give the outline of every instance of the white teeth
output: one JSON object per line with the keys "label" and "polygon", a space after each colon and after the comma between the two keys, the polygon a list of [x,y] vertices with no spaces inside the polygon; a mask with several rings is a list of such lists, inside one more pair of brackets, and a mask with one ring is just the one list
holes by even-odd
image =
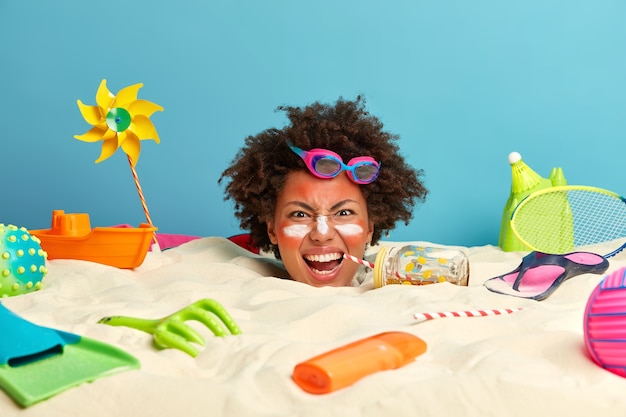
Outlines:
{"label": "white teeth", "polygon": [[329,253],[331,254],[311,255],[307,255],[303,257],[308,261],[319,262],[328,262],[340,259],[343,257],[340,253]]}

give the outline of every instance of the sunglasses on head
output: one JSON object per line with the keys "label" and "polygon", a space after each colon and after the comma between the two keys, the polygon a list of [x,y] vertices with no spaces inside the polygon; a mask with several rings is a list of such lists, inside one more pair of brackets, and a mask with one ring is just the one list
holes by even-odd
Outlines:
{"label": "sunglasses on head", "polygon": [[339,155],[329,150],[316,148],[306,151],[298,147],[287,141],[288,147],[304,161],[307,167],[312,174],[319,178],[327,179],[336,177],[342,171],[347,171],[350,179],[357,184],[369,184],[376,180],[379,174],[380,163],[368,156],[354,157],[346,165]]}

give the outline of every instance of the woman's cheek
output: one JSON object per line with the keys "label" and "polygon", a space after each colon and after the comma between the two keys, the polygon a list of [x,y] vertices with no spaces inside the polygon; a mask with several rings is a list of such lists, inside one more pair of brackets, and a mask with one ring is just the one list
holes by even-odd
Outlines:
{"label": "woman's cheek", "polygon": [[280,228],[281,235],[284,237],[283,241],[287,242],[291,242],[295,245],[299,245],[299,244],[310,231],[309,225],[297,224],[290,224],[292,225],[287,225]]}
{"label": "woman's cheek", "polygon": [[336,228],[337,232],[341,235],[341,237],[348,247],[351,253],[356,256],[362,256],[362,254],[353,252],[361,248],[365,249],[366,244],[369,240],[367,229],[363,225],[357,224],[343,224],[341,225],[337,225]]}
{"label": "woman's cheek", "polygon": [[364,231],[363,227],[357,224],[343,224],[335,226],[335,228],[342,236],[347,237],[359,237],[363,235]]}

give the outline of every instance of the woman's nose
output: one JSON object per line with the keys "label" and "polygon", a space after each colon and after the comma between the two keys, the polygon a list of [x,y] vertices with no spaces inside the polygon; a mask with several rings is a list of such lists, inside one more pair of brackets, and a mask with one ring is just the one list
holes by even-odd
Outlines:
{"label": "woman's nose", "polygon": [[330,227],[328,223],[328,216],[316,216],[315,220],[316,220],[315,224],[310,234],[312,239],[317,241],[326,240],[331,240],[334,236],[334,228]]}

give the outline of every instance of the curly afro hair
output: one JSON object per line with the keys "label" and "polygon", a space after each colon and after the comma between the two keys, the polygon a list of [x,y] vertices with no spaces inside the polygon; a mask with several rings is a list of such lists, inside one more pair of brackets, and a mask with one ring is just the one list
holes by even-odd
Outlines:
{"label": "curly afro hair", "polygon": [[423,202],[428,192],[420,179],[424,171],[414,169],[405,162],[396,143],[398,136],[383,131],[383,124],[365,109],[365,99],[359,95],[353,102],[339,98],[333,106],[316,102],[305,107],[279,106],[276,111],[285,111],[291,123],[282,129],[272,128],[246,138],[244,147],[237,153],[230,167],[223,172],[218,181],[220,185],[224,179],[229,178],[225,188],[225,200],[232,199],[235,204],[235,215],[239,219],[241,228],[250,232],[251,243],[259,249],[272,252],[280,259],[278,248],[269,241],[266,220],[273,218],[277,199],[289,172],[307,170],[303,161],[290,150],[287,141],[303,149],[322,148],[334,151],[346,161],[359,156],[370,156],[381,163],[380,175],[375,182],[359,186],[367,203],[369,220],[375,225],[371,244],[376,244],[382,235],[395,228],[398,220],[408,224],[412,216],[412,210],[418,200]]}

